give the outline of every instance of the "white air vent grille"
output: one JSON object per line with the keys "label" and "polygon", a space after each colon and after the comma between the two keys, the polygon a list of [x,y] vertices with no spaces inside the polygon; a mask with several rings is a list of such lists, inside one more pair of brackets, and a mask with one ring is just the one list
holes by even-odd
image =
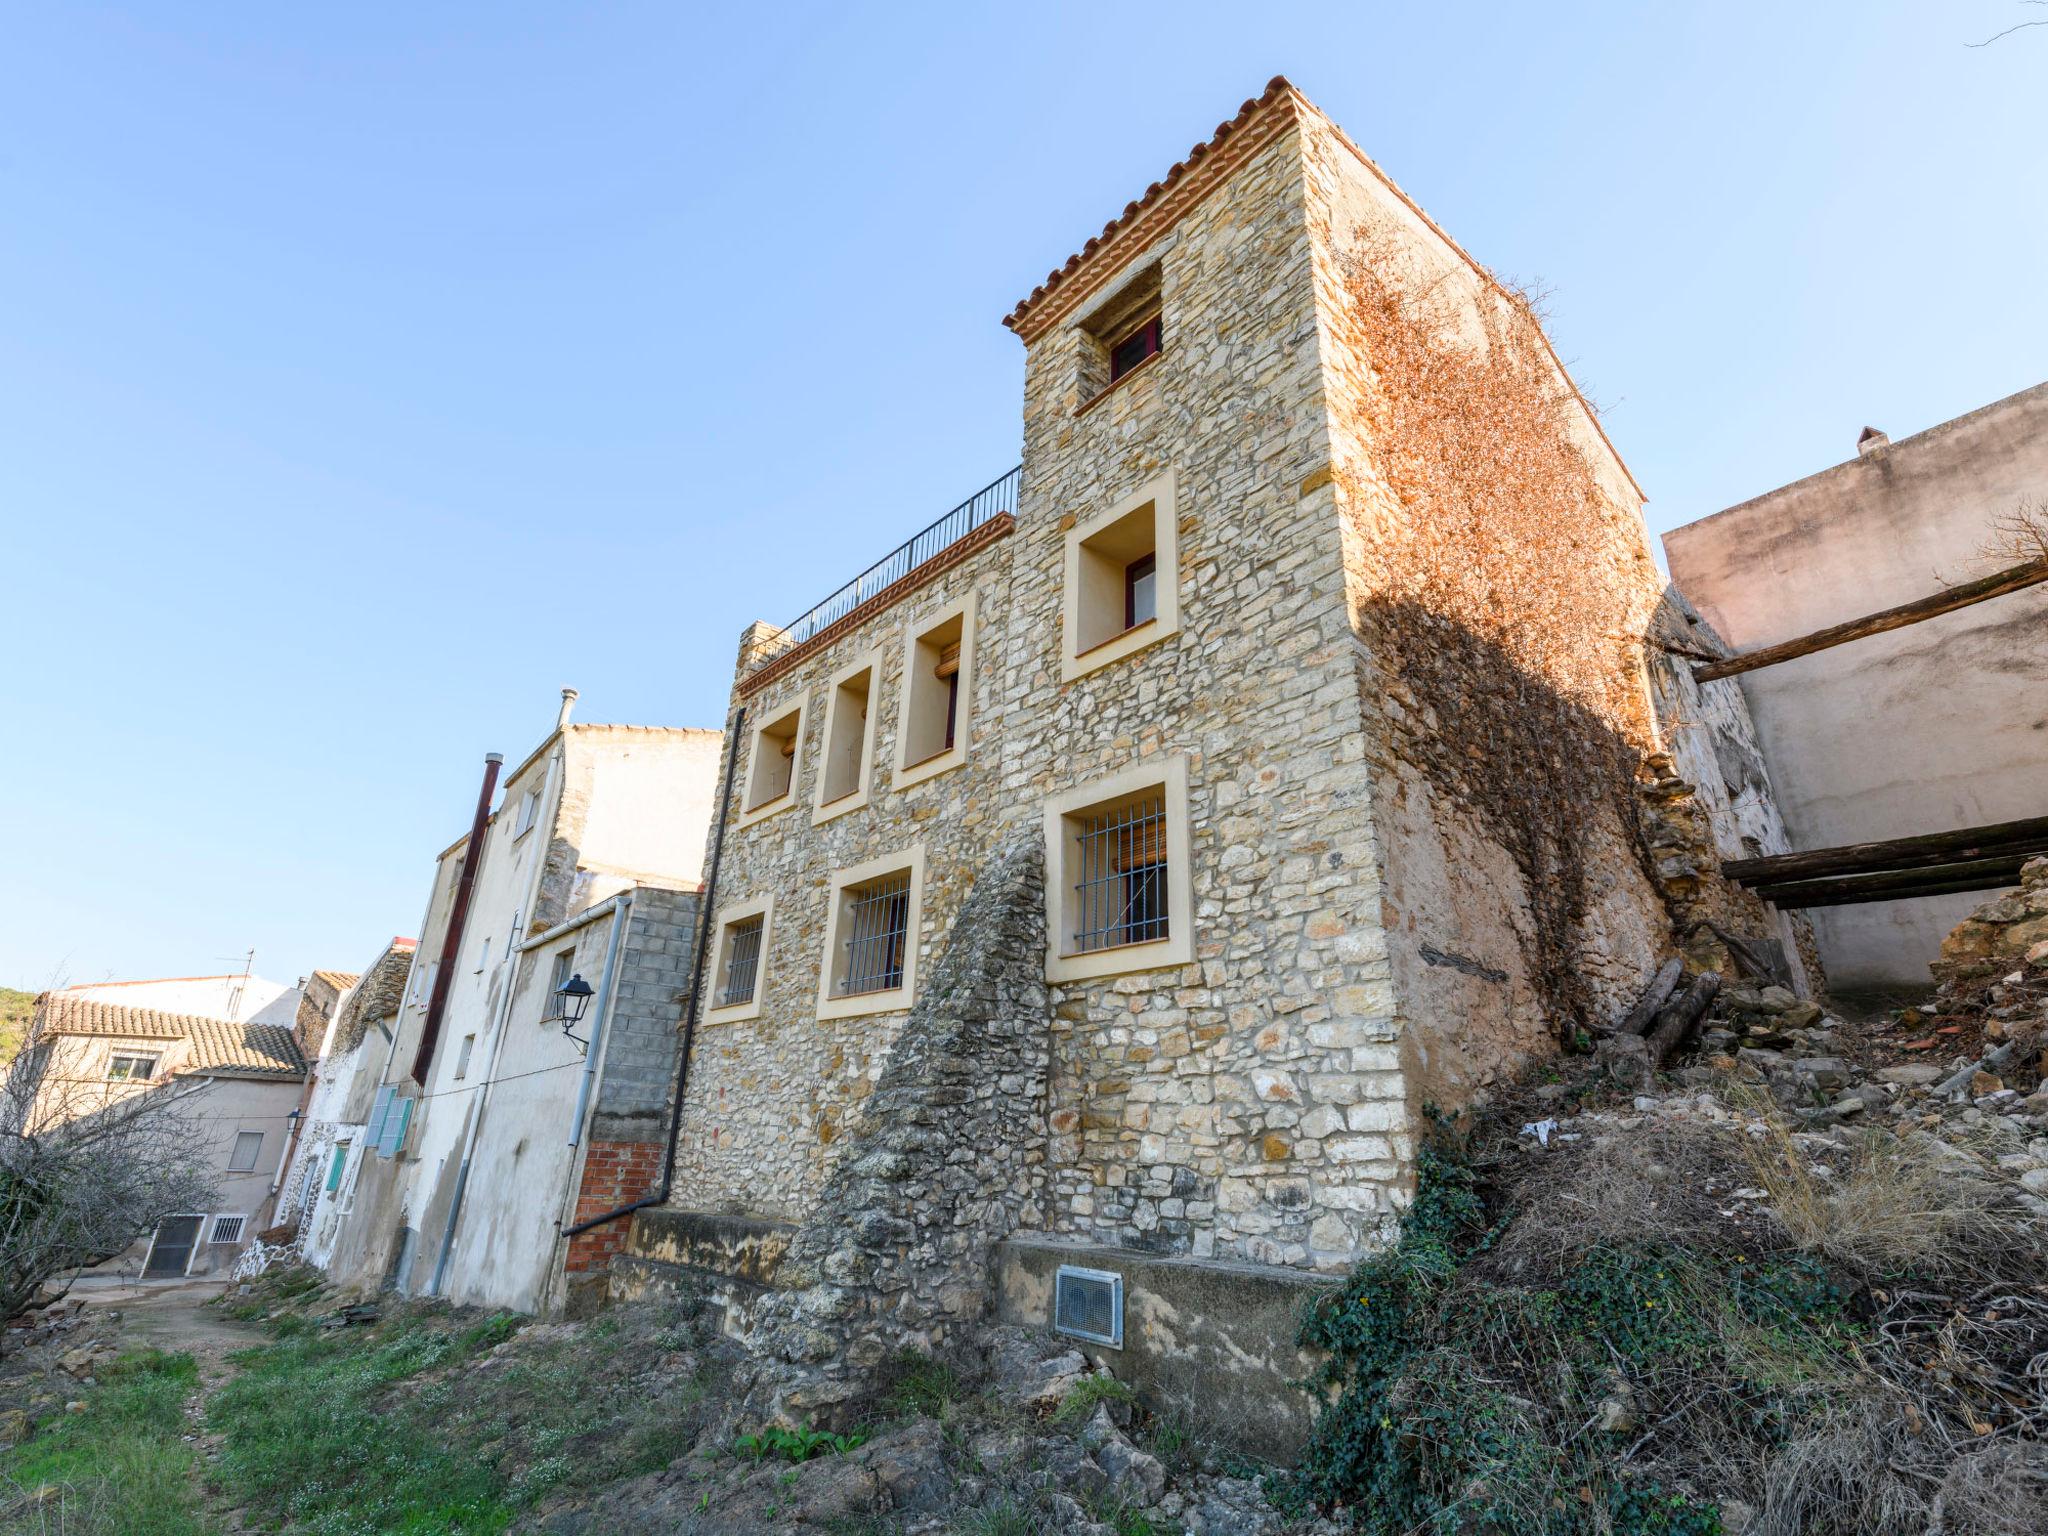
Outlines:
{"label": "white air vent grille", "polygon": [[1119,1349],[1123,1348],[1124,1310],[1123,1277],[1117,1273],[1063,1265],[1056,1271],[1053,1324],[1055,1332]]}

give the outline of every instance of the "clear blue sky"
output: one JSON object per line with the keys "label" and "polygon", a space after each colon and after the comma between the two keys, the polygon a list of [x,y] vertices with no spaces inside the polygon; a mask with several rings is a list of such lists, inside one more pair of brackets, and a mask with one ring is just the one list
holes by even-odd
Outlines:
{"label": "clear blue sky", "polygon": [[267,975],[359,965],[418,921],[434,854],[462,829],[483,752],[526,753],[573,682],[586,720],[719,724],[737,632],[756,616],[783,621],[1018,458],[1021,348],[998,321],[1014,301],[1276,72],[1286,72],[1482,261],[1553,288],[1554,333],[1667,528],[1846,457],[1866,421],[1900,436],[2048,377],[2048,28],[1963,46],[2029,14],[2012,0],[1685,5],[1134,4],[880,7],[356,3],[344,5],[7,5],[0,61],[0,504],[7,624],[0,794],[0,984],[213,971],[252,945]]}

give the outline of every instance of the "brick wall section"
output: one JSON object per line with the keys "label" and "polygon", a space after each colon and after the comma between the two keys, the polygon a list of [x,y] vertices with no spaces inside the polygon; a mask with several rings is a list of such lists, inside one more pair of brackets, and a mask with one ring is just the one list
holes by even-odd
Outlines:
{"label": "brick wall section", "polygon": [[[573,1219],[580,1222],[645,1197],[659,1187],[664,1142],[592,1140],[589,1144]],[[568,1274],[580,1274],[605,1269],[614,1254],[625,1249],[630,1223],[621,1219],[570,1238],[563,1268]]]}

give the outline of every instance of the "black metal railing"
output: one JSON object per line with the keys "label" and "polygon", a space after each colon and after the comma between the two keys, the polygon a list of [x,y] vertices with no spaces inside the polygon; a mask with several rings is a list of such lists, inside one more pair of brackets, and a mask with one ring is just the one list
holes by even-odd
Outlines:
{"label": "black metal railing", "polygon": [[851,611],[900,580],[968,534],[1002,514],[1016,514],[1021,465],[980,490],[799,617],[786,630],[791,645],[802,644]]}

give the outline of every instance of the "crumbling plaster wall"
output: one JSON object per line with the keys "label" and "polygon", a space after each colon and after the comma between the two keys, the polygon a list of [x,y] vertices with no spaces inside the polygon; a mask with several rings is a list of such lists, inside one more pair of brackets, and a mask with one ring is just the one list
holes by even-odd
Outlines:
{"label": "crumbling plaster wall", "polygon": [[1457,1106],[1579,1026],[1623,1012],[1667,949],[1667,923],[1634,828],[1633,771],[1653,743],[1639,642],[1660,588],[1632,484],[1520,305],[1492,285],[1325,121],[1309,110],[1304,130],[1317,300],[1331,421],[1331,466],[1355,636],[1355,680],[1374,783],[1386,925],[1413,1105]]}
{"label": "crumbling plaster wall", "polygon": [[[1915,835],[2040,815],[2048,797],[2048,587],[2038,586],[1915,625],[1707,685],[1708,693],[1740,694],[1753,717],[1793,845],[1802,850]],[[1981,557],[1995,520],[2029,502],[2048,503],[2048,384],[2042,384],[1664,535],[1673,580],[1731,647],[1747,652],[1936,592],[2012,561]],[[1847,988],[1925,985],[1944,936],[1983,899],[1980,892],[1815,909],[1812,916],[1831,984]]]}

